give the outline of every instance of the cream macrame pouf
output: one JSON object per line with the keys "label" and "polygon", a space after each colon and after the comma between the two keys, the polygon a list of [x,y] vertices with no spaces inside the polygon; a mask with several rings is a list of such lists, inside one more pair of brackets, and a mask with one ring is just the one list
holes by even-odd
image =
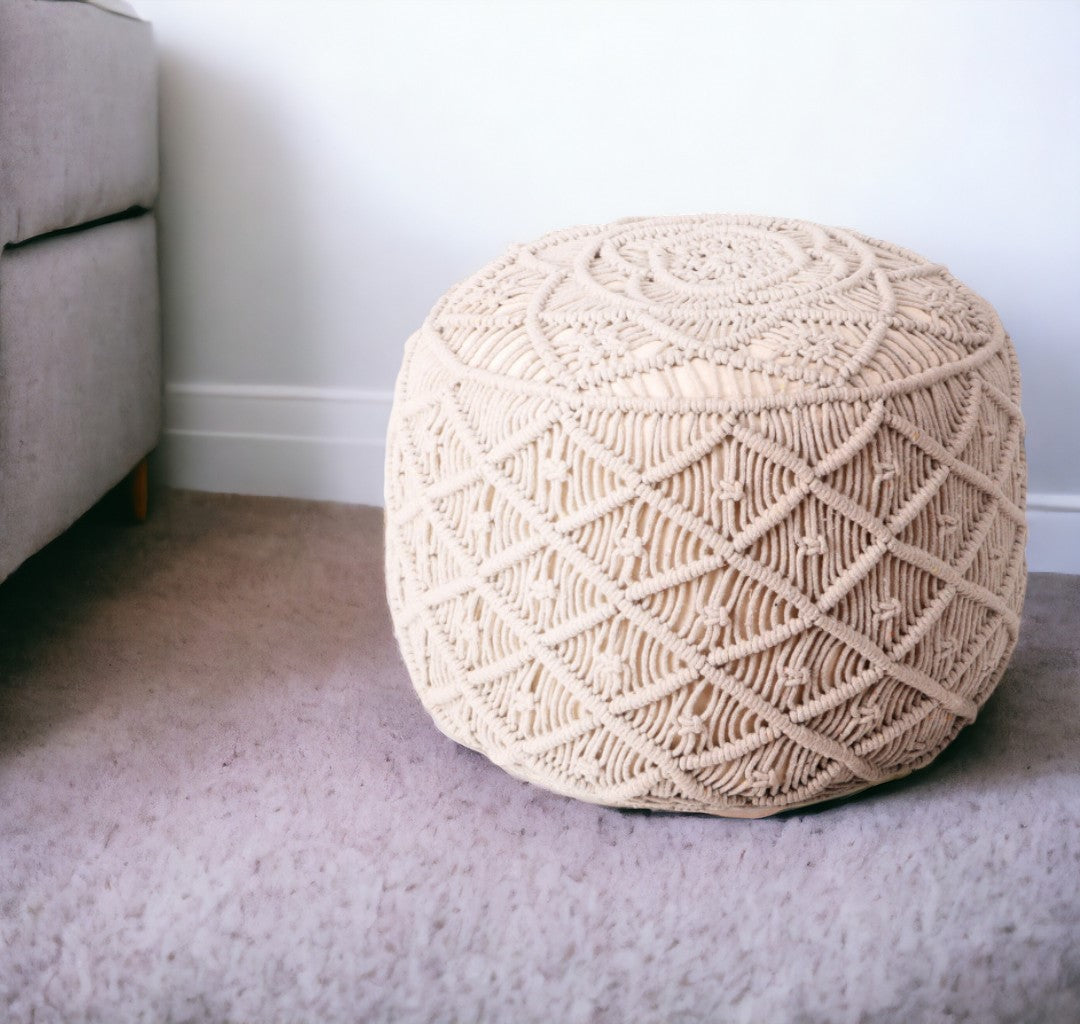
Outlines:
{"label": "cream macrame pouf", "polygon": [[706,216],[631,220],[561,231],[512,250],[446,294],[407,345],[391,418],[386,475],[386,579],[397,638],[420,698],[442,731],[519,777],[561,793],[604,804],[754,817],[855,792],[926,765],[974,718],[998,681],[1015,645],[1025,585],[1025,466],[1017,358],[994,310],[941,267],[900,248],[853,233],[791,220]]}

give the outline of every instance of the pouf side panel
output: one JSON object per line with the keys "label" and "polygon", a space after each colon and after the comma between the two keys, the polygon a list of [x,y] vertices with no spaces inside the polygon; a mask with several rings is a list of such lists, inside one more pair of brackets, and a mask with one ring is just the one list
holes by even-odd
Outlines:
{"label": "pouf side panel", "polygon": [[[457,636],[459,649],[465,650],[469,645],[462,638],[468,631],[469,615],[463,606],[478,603],[472,591],[458,599],[464,609],[445,618],[441,641],[430,629],[423,630],[421,639],[417,641],[415,627],[410,627],[410,640],[402,644],[414,652],[419,648],[426,652],[423,656],[412,653],[413,671],[429,681],[428,694],[441,694],[462,691],[464,674],[460,665],[455,666],[450,637]],[[497,751],[510,751],[515,745],[514,734],[509,725],[512,715],[500,715],[499,707],[490,700],[485,704],[478,692],[471,703],[460,695],[446,704],[428,703],[429,708],[444,732],[466,745],[487,749],[487,744],[494,744],[495,759],[503,760]],[[433,409],[438,408],[440,413],[431,412],[428,419],[418,421],[426,438],[439,438],[442,418],[447,416],[445,405],[457,390],[452,383],[448,386],[437,374],[423,382],[418,396],[414,396],[409,408],[418,408],[426,398],[431,398]],[[926,745],[930,737],[926,734],[936,735],[938,742],[933,743],[931,756],[951,739],[959,725],[952,716],[940,712],[922,717],[923,729],[914,733],[915,745]],[[657,799],[665,806],[693,804],[671,791],[670,781],[661,779],[653,790],[639,794],[636,806],[652,806]],[[520,777],[552,787],[550,773],[558,758],[550,755],[540,775],[527,764],[506,763],[506,767]],[[903,747],[894,742],[882,748],[882,771],[891,777],[912,770],[910,765],[891,763],[893,755],[902,754]],[[841,772],[817,792],[818,798],[850,789],[853,781],[849,773]],[[406,538],[410,547],[427,555],[438,542],[434,534],[420,536],[409,533]],[[581,797],[584,791],[569,774],[557,787],[560,791]],[[487,512],[492,516],[485,524],[491,528],[494,517],[490,507],[493,498],[476,495],[474,511]],[[800,797],[805,795],[793,787],[787,798],[791,804],[801,803]],[[425,581],[424,586],[455,584],[455,578]],[[417,475],[412,481],[413,487],[419,489],[427,485]],[[725,781],[712,772],[706,781],[711,784]],[[443,553],[441,557],[446,566],[453,566],[451,557]],[[459,422],[463,423],[469,418],[468,413],[459,410]],[[511,544],[522,540],[520,529]],[[757,807],[747,807],[748,812],[761,813]],[[466,571],[458,567],[450,571],[451,578],[455,572]],[[983,644],[982,650],[993,650],[992,646]],[[1007,651],[1002,651],[999,656],[1007,659]],[[723,806],[723,799],[715,798],[718,805]],[[817,728],[825,728],[821,722],[815,722]],[[505,648],[511,646],[508,640],[501,645]],[[487,691],[489,699],[496,688]],[[475,609],[471,621],[477,621]],[[575,759],[567,755],[568,764]],[[440,400],[438,390],[445,392]],[[750,773],[762,769],[749,768]],[[414,435],[411,443],[418,444]],[[446,467],[453,466],[453,462],[447,462]],[[512,469],[509,462],[503,467]],[[851,739],[849,731],[844,739]],[[480,729],[484,734],[478,737]]]}

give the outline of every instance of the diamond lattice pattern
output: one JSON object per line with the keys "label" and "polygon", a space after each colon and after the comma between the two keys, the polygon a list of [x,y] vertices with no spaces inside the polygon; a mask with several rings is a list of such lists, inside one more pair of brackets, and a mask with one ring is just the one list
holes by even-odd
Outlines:
{"label": "diamond lattice pattern", "polygon": [[397,636],[420,697],[442,731],[520,777],[566,794],[608,804],[752,816],[842,795],[909,772],[932,759],[976,713],[999,679],[1015,644],[1025,580],[1024,458],[1016,357],[992,310],[937,267],[899,249],[811,225],[716,218],[635,222],[563,233],[517,249],[448,295],[408,345],[394,409],[387,465],[387,577]]}

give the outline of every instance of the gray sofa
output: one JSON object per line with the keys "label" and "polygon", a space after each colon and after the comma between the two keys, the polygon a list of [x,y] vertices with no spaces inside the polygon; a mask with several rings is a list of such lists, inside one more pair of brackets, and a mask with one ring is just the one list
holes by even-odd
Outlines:
{"label": "gray sofa", "polygon": [[0,580],[74,521],[136,466],[156,443],[161,422],[161,350],[154,205],[158,183],[156,62],[150,26],[119,0],[0,0],[0,475]]}

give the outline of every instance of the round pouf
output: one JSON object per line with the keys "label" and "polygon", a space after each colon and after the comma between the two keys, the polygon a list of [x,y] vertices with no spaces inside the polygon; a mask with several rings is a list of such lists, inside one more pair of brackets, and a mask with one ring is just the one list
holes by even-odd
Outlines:
{"label": "round pouf", "polygon": [[1025,463],[1016,354],[994,310],[941,267],[903,249],[850,232],[791,220],[706,216],[631,220],[561,231],[511,251],[447,293],[407,344],[392,411],[386,470],[386,572],[396,636],[419,697],[441,730],[518,777],[560,793],[603,804],[754,817],[855,792],[926,765],[974,718],[1001,676],[1015,645],[1025,585]]}

